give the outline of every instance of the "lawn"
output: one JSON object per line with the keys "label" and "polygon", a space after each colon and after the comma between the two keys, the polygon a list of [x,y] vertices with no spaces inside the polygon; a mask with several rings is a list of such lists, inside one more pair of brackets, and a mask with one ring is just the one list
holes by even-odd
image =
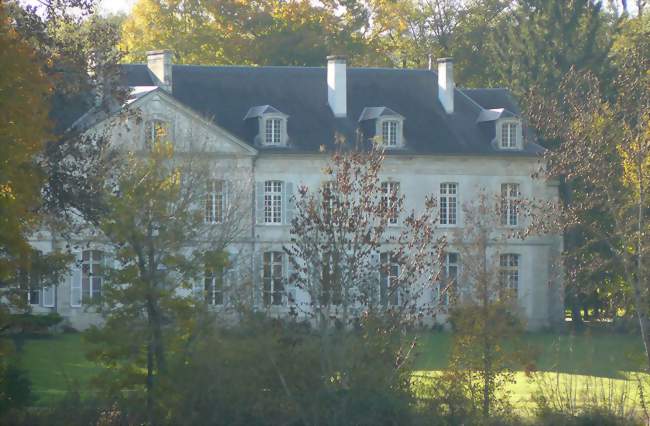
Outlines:
{"label": "lawn", "polygon": [[26,339],[21,345],[19,358],[20,366],[28,371],[33,384],[33,390],[38,398],[37,404],[46,404],[50,401],[55,400],[64,395],[68,389],[78,389],[82,391],[88,387],[90,379],[99,371],[99,367],[85,358],[86,349],[80,333],[69,333],[48,337],[42,337]]}
{"label": "lawn", "polygon": [[[601,378],[599,383],[621,387],[627,383],[625,379],[628,373],[639,371],[643,361],[643,348],[637,336],[594,331],[572,336],[546,333],[526,334],[523,339],[525,345],[538,354],[535,366],[538,371],[562,373],[559,378],[581,386],[593,377]],[[87,389],[91,377],[100,369],[85,358],[86,347],[79,333],[39,338],[27,339],[22,346],[21,366],[29,371],[40,404],[45,404],[65,394],[66,390],[76,386],[81,390]],[[452,334],[435,332],[420,335],[416,368],[423,374],[442,369],[447,365],[451,343]],[[537,387],[522,371],[516,375],[517,383],[510,388],[515,401],[526,404]],[[545,373],[548,378],[556,378],[555,373]]]}

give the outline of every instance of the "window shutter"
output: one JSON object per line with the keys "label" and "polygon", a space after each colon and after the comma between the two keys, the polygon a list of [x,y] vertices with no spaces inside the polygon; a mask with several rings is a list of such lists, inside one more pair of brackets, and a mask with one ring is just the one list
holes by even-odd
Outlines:
{"label": "window shutter", "polygon": [[196,300],[200,301],[204,298],[203,297],[205,278],[205,272],[202,272],[199,277],[196,277],[192,279],[192,294],[196,299]]}
{"label": "window shutter", "polygon": [[222,216],[222,221],[225,222],[230,218],[230,183],[228,180],[224,180],[222,190],[223,195]]}
{"label": "window shutter", "polygon": [[51,285],[49,286],[43,287],[42,291],[43,293],[43,306],[46,307],[54,307],[55,305],[55,293],[56,287]]}
{"label": "window shutter", "polygon": [[74,260],[71,266],[70,297],[70,303],[71,307],[80,307],[82,304],[82,275],[81,264],[82,260],[80,251],[76,251],[78,252],[74,252]]}
{"label": "window shutter", "polygon": [[257,224],[264,224],[264,182],[256,182],[256,220]]}
{"label": "window shutter", "polygon": [[284,193],[283,197],[284,203],[284,224],[290,225],[293,218],[293,213],[295,202],[292,198],[293,194],[293,182],[285,182],[284,187]]}

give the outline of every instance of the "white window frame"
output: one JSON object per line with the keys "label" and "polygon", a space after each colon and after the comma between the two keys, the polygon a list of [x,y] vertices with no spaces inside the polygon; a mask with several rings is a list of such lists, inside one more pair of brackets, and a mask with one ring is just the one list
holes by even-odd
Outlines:
{"label": "white window frame", "polygon": [[283,193],[285,184],[283,181],[275,180],[264,181],[264,223],[268,225],[283,225]]}
{"label": "white window frame", "polygon": [[439,194],[439,207],[440,213],[439,217],[440,225],[452,227],[458,225],[458,190],[459,186],[458,183],[452,182],[445,182],[440,183]]}
{"label": "white window frame", "polygon": [[380,279],[379,286],[379,301],[381,306],[388,307],[398,306],[400,302],[399,286],[400,270],[400,266],[396,259],[392,251],[387,251],[380,253],[380,268],[379,275]]}
{"label": "white window frame", "polygon": [[521,275],[520,264],[521,266],[521,255],[514,253],[506,253],[500,254],[499,261],[499,282],[502,288],[513,291],[516,296],[519,290],[519,286]]}
{"label": "white window frame", "polygon": [[522,145],[521,142],[522,136],[521,123],[519,120],[509,119],[506,119],[497,121],[497,139],[499,148],[505,150],[516,150],[521,149]]}
{"label": "white window frame", "polygon": [[227,204],[227,183],[225,180],[217,179],[212,179],[208,182],[208,186],[204,202],[204,220],[206,224],[222,224],[225,220]]}
{"label": "white window frame", "polygon": [[515,182],[501,183],[501,225],[508,227],[515,227],[519,225],[519,202],[521,195],[520,188],[520,184]]}
{"label": "white window frame", "polygon": [[[42,290],[39,288],[34,290],[30,286],[27,290],[27,294],[28,304],[31,306],[42,306]],[[38,295],[36,303],[35,304],[32,297],[33,293]]]}
{"label": "white window frame", "polygon": [[[390,180],[388,181],[381,182],[382,202],[386,209],[390,209],[393,208],[393,203],[392,196],[393,192],[398,199],[400,192],[400,183],[397,181]],[[395,214],[389,220],[389,225],[399,225],[399,212],[395,212]]]}
{"label": "white window frame", "polygon": [[262,301],[263,305],[268,307],[275,306],[284,306],[286,303],[286,276],[285,253],[281,251],[265,251],[262,256]]}
{"label": "white window frame", "polygon": [[393,119],[386,119],[381,121],[382,139],[383,143],[385,147],[389,147],[391,148],[400,146],[400,136],[399,132],[400,126],[400,121]]}
{"label": "white window frame", "polygon": [[[106,254],[104,251],[96,249],[88,249],[82,251],[81,266],[81,304],[101,298],[103,282],[103,277],[100,270],[104,267],[106,259]],[[98,261],[95,257],[98,252],[101,257]],[[96,283],[98,283],[98,288],[94,288]],[[88,292],[85,288],[87,283]],[[86,258],[86,253],[88,253],[88,258]]]}

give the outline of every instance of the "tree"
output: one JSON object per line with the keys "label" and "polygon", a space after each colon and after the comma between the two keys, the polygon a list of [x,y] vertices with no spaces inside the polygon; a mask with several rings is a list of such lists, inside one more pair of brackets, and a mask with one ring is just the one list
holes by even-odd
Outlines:
{"label": "tree", "polygon": [[597,77],[587,72],[572,71],[559,87],[560,100],[544,99],[540,93],[535,99],[538,106],[531,114],[535,124],[548,137],[563,138],[564,142],[558,150],[549,152],[549,175],[562,176],[580,191],[574,191],[571,203],[564,203],[568,218],[578,219],[580,226],[585,228],[588,239],[585,244],[604,246],[603,253],[616,259],[620,266],[620,271],[631,291],[633,308],[639,324],[650,367],[650,341],[648,329],[648,301],[649,293],[646,261],[647,241],[647,215],[648,167],[650,160],[650,77],[647,72],[650,67],[648,37],[639,33],[638,43],[627,44],[616,56],[618,76],[613,83],[617,96],[613,99],[604,97],[600,89],[601,84]]}
{"label": "tree", "polygon": [[[105,325],[90,331],[87,338],[98,346],[90,356],[109,368],[100,380],[103,387],[113,393],[145,387],[147,421],[151,424],[160,423],[158,398],[165,380],[169,362],[173,362],[192,338],[192,331],[204,302],[202,281],[206,270],[220,270],[227,266],[228,259],[223,250],[240,235],[246,223],[235,194],[219,225],[205,222],[205,198],[211,181],[207,155],[175,153],[171,145],[162,142],[153,148],[149,157],[126,152],[123,165],[106,184],[105,191],[107,210],[99,223],[100,241],[109,247],[102,296],[97,307],[105,318]],[[198,297],[192,297],[192,288]]]}
{"label": "tree", "polygon": [[135,5],[131,14],[123,24],[123,48],[128,51],[127,61],[144,61],[146,50],[168,48],[174,51],[176,63],[207,64],[293,65],[310,66],[322,64],[325,57],[335,51],[344,51],[353,55],[361,46],[348,31],[342,30],[338,17],[326,9],[304,0],[296,0],[287,2],[265,1],[245,1],[241,2],[196,0],[186,1],[162,2],[158,0],[141,0]]}
{"label": "tree", "polygon": [[474,202],[467,203],[463,206],[465,226],[456,232],[451,243],[457,249],[463,265],[457,280],[448,291],[453,294],[451,312],[451,321],[454,332],[451,360],[445,379],[460,387],[479,410],[484,420],[494,417],[507,416],[510,407],[507,385],[514,383],[514,367],[524,359],[518,349],[516,339],[524,330],[517,302],[518,273],[513,272],[512,267],[519,263],[516,255],[500,253],[498,246],[514,236],[499,231],[503,211],[499,201],[491,199],[482,191]]}
{"label": "tree", "polygon": [[[399,195],[399,183],[380,180],[384,158],[380,147],[349,147],[341,144],[324,170],[325,182],[323,186],[312,189],[300,187],[291,229],[291,242],[285,247],[294,271],[289,282],[307,297],[305,302],[295,301],[295,314],[315,326],[319,375],[324,378],[337,377],[330,384],[322,384],[322,390],[306,403],[327,407],[324,415],[337,421],[354,418],[350,406],[355,402],[355,394],[346,390],[356,388],[359,393],[372,382],[377,392],[403,387],[410,371],[411,353],[416,341],[402,334],[409,328],[432,320],[437,307],[430,304],[428,298],[439,269],[438,261],[445,240],[434,233],[437,216],[433,198],[423,200],[420,213],[405,213],[403,196]],[[374,368],[388,377],[369,382],[368,374],[373,374],[363,364],[375,359]]]}
{"label": "tree", "polygon": [[608,62],[606,60],[611,44],[611,40],[607,18],[601,9],[601,4],[592,0],[580,0],[567,2],[560,0],[522,0],[513,6],[512,13],[502,15],[503,25],[499,25],[493,35],[490,52],[492,56],[499,82],[508,86],[527,107],[527,94],[530,90],[543,91],[548,96],[562,96],[556,90],[564,75],[571,69],[588,70],[598,75],[606,75]]}

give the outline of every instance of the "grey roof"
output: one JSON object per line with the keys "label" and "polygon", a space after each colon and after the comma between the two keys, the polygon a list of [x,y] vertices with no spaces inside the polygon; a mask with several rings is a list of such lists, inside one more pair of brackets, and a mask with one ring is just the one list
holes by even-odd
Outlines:
{"label": "grey roof", "polygon": [[363,109],[363,110],[358,120],[360,122],[366,120],[372,120],[381,117],[385,116],[402,117],[401,115],[387,107],[367,107]]}
{"label": "grey roof", "polygon": [[259,106],[255,106],[250,108],[244,117],[244,120],[251,118],[256,118],[260,117],[265,114],[275,113],[276,114],[283,114],[279,110],[269,105],[263,105]]}
{"label": "grey roof", "polygon": [[496,109],[485,109],[481,111],[476,121],[478,123],[495,121],[501,118],[516,117],[515,114],[503,108]]}
{"label": "grey roof", "polygon": [[[518,115],[519,109],[505,89],[456,90],[454,114],[447,115],[438,101],[436,72],[425,70],[369,68],[347,68],[347,118],[334,118],[327,102],[326,69],[319,67],[256,67],[173,65],[172,96],[181,103],[253,146],[258,127],[243,119],[256,106],[269,106],[291,117],[286,124],[291,147],[287,150],[269,150],[269,152],[319,152],[320,147],[334,148],[335,135],[341,135],[352,141],[357,140],[361,127],[357,119],[366,108],[381,105],[387,110],[398,113],[405,118],[404,131],[406,147],[396,152],[420,154],[536,155],[544,150],[538,145],[528,142],[522,151],[501,152],[490,144],[495,134],[485,129],[486,123],[476,123],[484,109],[504,108]],[[145,64],[123,65],[125,83],[131,86],[149,86],[153,84]]]}

